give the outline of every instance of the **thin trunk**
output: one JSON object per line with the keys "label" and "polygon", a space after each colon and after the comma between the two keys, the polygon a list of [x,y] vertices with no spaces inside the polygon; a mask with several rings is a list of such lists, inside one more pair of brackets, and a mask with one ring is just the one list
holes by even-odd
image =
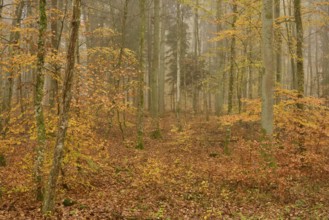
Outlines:
{"label": "thin trunk", "polygon": [[[222,90],[223,90],[223,63],[222,58],[223,60],[223,53],[221,50],[222,42],[218,41],[216,44],[216,59],[217,65],[216,67],[218,83],[217,90],[215,94],[215,112],[218,117],[221,113],[223,113],[224,95]],[[220,17],[221,19],[222,7],[222,0],[217,0],[216,3],[216,19],[217,23],[216,28],[217,33],[219,33],[220,32],[222,28],[220,22],[219,24]]]}
{"label": "thin trunk", "polygon": [[314,92],[313,78],[314,78],[313,74],[313,70],[312,49],[312,29],[310,26],[309,30],[308,47],[308,61],[309,77],[309,81],[308,79],[309,85],[309,95],[312,96]]}
{"label": "thin trunk", "polygon": [[139,62],[140,68],[139,73],[138,98],[138,103],[137,134],[137,144],[136,148],[141,149],[145,148],[144,147],[144,131],[143,127],[144,109],[144,59],[144,55],[145,33],[146,20],[145,9],[145,0],[139,0],[139,4],[141,17],[140,24],[140,35]]}
{"label": "thin trunk", "polygon": [[263,36],[262,45],[262,51],[264,70],[264,74],[262,80],[262,106],[261,123],[263,128],[267,135],[271,135],[273,132],[273,107],[274,101],[273,97],[274,85],[274,71],[275,67],[273,63],[274,54],[273,49],[273,0],[263,0],[262,17],[262,38]]}
{"label": "thin trunk", "polygon": [[[301,98],[304,96],[304,69],[303,48],[303,27],[301,13],[301,0],[294,0],[294,13],[296,26],[297,40],[296,54],[297,58],[297,75],[296,73],[297,79],[297,83],[298,97]],[[299,108],[302,108],[302,105],[299,105]]]}
{"label": "thin trunk", "polygon": [[[303,98],[304,96],[304,68],[303,47],[303,28],[301,10],[301,0],[294,0],[294,14],[296,26],[297,41],[296,44],[297,67],[296,71],[297,83],[298,98]],[[298,145],[300,152],[305,151],[305,139],[304,134],[302,130],[303,130],[304,125],[300,123],[299,125],[300,131],[299,129]],[[299,110],[303,110],[304,106],[302,103],[297,103],[297,107]]]}
{"label": "thin trunk", "polygon": [[319,63],[318,56],[319,50],[318,35],[315,35],[315,66],[316,76],[317,92],[317,97],[320,98],[321,96],[321,89],[320,87],[321,77],[319,69]]}
{"label": "thin trunk", "polygon": [[55,149],[53,158],[53,162],[49,176],[49,180],[47,185],[47,189],[43,203],[42,212],[44,213],[53,212],[55,203],[56,187],[64,151],[64,145],[66,133],[68,127],[70,106],[71,98],[72,96],[71,89],[73,82],[75,59],[75,54],[79,30],[80,22],[81,0],[73,0],[73,13],[71,23],[71,30],[67,52],[66,59],[66,64],[63,83],[62,103],[61,108],[58,126]]}
{"label": "thin trunk", "polygon": [[[115,68],[120,69],[122,65],[123,55],[124,57],[124,52],[126,41],[126,28],[128,12],[128,8],[129,0],[125,0],[123,12],[123,15],[121,31],[121,43],[119,55],[117,64],[116,64]],[[119,128],[121,132],[122,138],[124,141],[125,137],[124,133],[125,121],[125,112],[123,112],[123,117],[124,121],[122,123],[121,118],[120,110],[117,108],[116,107],[116,111]],[[120,79],[121,78],[118,78],[115,83],[115,87],[116,91],[120,91],[120,81],[122,82],[122,86],[124,86],[125,80],[124,78]],[[125,98],[123,98],[122,100],[124,104],[125,102]]]}
{"label": "thin trunk", "polygon": [[[231,40],[230,55],[230,71],[229,82],[228,101],[228,114],[232,114],[233,104],[234,88],[235,62],[236,57],[236,53],[235,49],[236,39],[235,35],[233,35]],[[235,25],[237,18],[237,6],[236,1],[233,1],[233,8],[232,10],[234,14],[233,17],[232,26],[232,30],[235,30]]]}
{"label": "thin trunk", "polygon": [[[294,54],[295,54],[293,46],[293,33],[292,26],[290,23],[286,22],[287,41],[289,54],[290,56],[290,61],[289,66],[290,64],[291,85],[292,90],[293,89],[297,89],[296,82],[296,74],[295,65]],[[283,2],[284,16],[291,16],[291,7],[289,3],[289,6],[286,6],[285,0]],[[286,9],[287,7],[289,11],[287,14]]]}
{"label": "thin trunk", "polygon": [[181,87],[181,4],[177,1],[176,8],[177,6],[176,25],[176,36],[177,34],[176,41],[177,45],[176,58],[177,74],[176,83],[176,107],[175,105],[177,121],[179,130],[181,130],[182,129],[180,115],[180,107],[181,97],[180,99],[181,93],[180,91]]}
{"label": "thin trunk", "polygon": [[154,131],[158,133],[160,132],[159,123],[159,114],[158,93],[158,88],[159,66],[159,55],[160,49],[159,51],[160,43],[160,0],[154,0],[154,25],[153,46],[153,60],[152,64],[151,83],[151,112],[153,120]]}
{"label": "thin trunk", "polygon": [[[281,36],[280,23],[279,24],[278,19],[280,16],[280,0],[275,0],[274,3],[274,18],[276,23],[275,38],[276,48],[275,52],[276,60],[276,82],[279,86],[282,82],[282,60],[281,56],[282,52],[282,40]],[[277,103],[278,102],[281,100],[277,99]]]}
{"label": "thin trunk", "polygon": [[45,33],[47,29],[46,3],[46,0],[40,0],[39,5],[39,35],[38,42],[37,63],[36,76],[35,93],[34,102],[35,114],[37,130],[37,139],[38,143],[37,143],[35,164],[34,177],[37,185],[36,192],[36,196],[38,200],[42,200],[43,196],[42,175],[42,169],[44,157],[44,153],[46,146],[46,133],[44,117],[42,102],[44,94],[43,92],[44,82],[44,67],[46,50],[45,49]]}
{"label": "thin trunk", "polygon": [[[148,76],[147,83],[148,81],[148,86],[151,87],[152,72],[153,66],[152,62],[153,52],[152,38],[153,34],[152,23],[152,19],[151,10],[148,10],[148,21],[147,40],[147,52],[148,70]],[[147,101],[148,110],[152,111],[151,110],[152,96],[152,92],[149,88],[148,92]]]}
{"label": "thin trunk", "polygon": [[250,37],[248,44],[249,44],[248,47],[248,96],[246,96],[250,99],[254,98],[253,97],[253,75],[252,58],[253,58],[252,55],[252,44],[251,39]]}
{"label": "thin trunk", "polygon": [[161,8],[160,31],[160,39],[161,37],[160,44],[160,60],[159,79],[159,114],[162,115],[164,114],[165,110],[165,85],[165,39],[165,20],[164,18],[165,14],[165,10],[164,3],[165,2],[161,1]]}

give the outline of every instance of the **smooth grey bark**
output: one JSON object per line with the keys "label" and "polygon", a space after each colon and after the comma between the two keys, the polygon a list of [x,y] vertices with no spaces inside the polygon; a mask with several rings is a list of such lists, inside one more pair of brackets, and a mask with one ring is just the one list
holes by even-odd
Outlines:
{"label": "smooth grey bark", "polygon": [[274,58],[273,45],[273,0],[263,0],[262,13],[262,53],[263,59],[264,73],[262,79],[262,104],[261,123],[262,127],[267,135],[271,135],[273,132],[273,108],[274,100],[273,96],[274,88],[274,71],[275,67],[273,62]]}
{"label": "smooth grey bark", "polygon": [[56,142],[51,169],[47,186],[47,188],[43,202],[42,212],[44,213],[53,212],[55,203],[56,191],[56,187],[60,169],[63,157],[65,138],[68,126],[69,120],[69,116],[70,106],[72,95],[72,87],[74,74],[75,56],[77,42],[79,30],[80,22],[81,4],[81,0],[73,0],[73,13],[71,23],[71,28],[66,58],[66,63],[63,84],[63,88],[60,111]]}

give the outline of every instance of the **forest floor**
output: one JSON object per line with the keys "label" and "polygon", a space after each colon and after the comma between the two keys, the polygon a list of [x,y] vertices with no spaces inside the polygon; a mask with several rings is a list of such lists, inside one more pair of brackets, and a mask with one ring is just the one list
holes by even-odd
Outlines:
{"label": "forest floor", "polygon": [[[119,131],[113,131],[103,148],[89,151],[87,163],[76,164],[65,170],[60,180],[60,189],[58,193],[56,211],[50,219],[329,219],[329,188],[328,173],[318,173],[309,165],[299,166],[298,155],[289,151],[288,147],[275,141],[261,140],[257,123],[236,124],[230,128],[220,125],[217,118],[212,117],[208,123],[200,117],[185,121],[181,132],[176,129],[173,114],[160,119],[162,138],[153,140],[150,136],[151,130],[150,121],[146,122],[145,137],[145,149],[141,150],[135,148],[135,126],[127,127],[125,142],[121,140]],[[33,199],[30,170],[26,168],[28,161],[25,156],[31,152],[32,146],[19,146],[7,154],[7,166],[0,168],[0,185],[2,193],[0,204],[0,219],[42,219],[40,208],[41,204]],[[63,201],[69,203],[64,206]]]}

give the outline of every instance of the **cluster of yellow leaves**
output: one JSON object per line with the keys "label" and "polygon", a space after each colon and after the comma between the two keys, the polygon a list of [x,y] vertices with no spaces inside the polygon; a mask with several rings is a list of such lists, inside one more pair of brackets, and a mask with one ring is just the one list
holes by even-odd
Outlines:
{"label": "cluster of yellow leaves", "polygon": [[259,99],[255,99],[251,100],[247,99],[243,99],[242,102],[245,107],[246,110],[240,114],[230,115],[226,115],[219,117],[219,123],[222,125],[227,126],[231,126],[236,123],[239,122],[255,122],[260,120],[261,104]]}

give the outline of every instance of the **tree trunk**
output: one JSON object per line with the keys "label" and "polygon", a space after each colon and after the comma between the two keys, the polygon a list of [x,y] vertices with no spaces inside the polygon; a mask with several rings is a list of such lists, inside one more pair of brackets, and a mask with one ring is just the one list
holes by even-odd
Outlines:
{"label": "tree trunk", "polygon": [[[46,75],[46,80],[45,78],[46,84],[46,89],[45,104],[49,104],[52,108],[55,104],[56,97],[58,92],[57,90],[58,88],[57,81],[56,76],[57,78],[59,73],[60,67],[57,63],[53,67],[54,73],[56,77],[53,77],[50,75]],[[59,31],[58,24],[58,20],[53,18],[51,22],[51,28],[52,34],[51,41],[53,53],[56,56],[58,53],[61,37],[63,27],[63,23]],[[53,9],[57,9],[58,7],[57,0],[51,0],[51,5]],[[66,11],[65,9],[65,13],[66,15]],[[64,17],[66,16],[65,14]]]}
{"label": "tree trunk", "polygon": [[180,116],[181,94],[181,90],[180,92],[181,86],[181,4],[177,1],[176,7],[177,13],[176,18],[177,38],[176,36],[177,45],[177,49],[176,54],[177,52],[176,59],[177,72],[176,85],[176,105],[175,107],[178,126],[179,131],[180,130],[182,129]]}
{"label": "tree trunk", "polygon": [[[234,87],[234,83],[235,77],[234,78],[235,72],[235,63],[236,55],[235,48],[236,40],[236,36],[233,34],[231,41],[230,54],[230,71],[229,82],[228,101],[228,114],[230,114],[232,113],[233,105]],[[233,18],[232,25],[232,29],[235,30],[235,25],[237,18],[237,6],[236,1],[233,1],[233,6],[232,12],[234,13]]]}
{"label": "tree trunk", "polygon": [[35,93],[34,102],[35,114],[37,130],[37,139],[38,143],[37,143],[35,164],[34,177],[37,185],[36,192],[36,196],[38,200],[42,200],[43,195],[42,176],[42,169],[44,157],[44,153],[46,146],[46,133],[44,117],[42,102],[44,94],[43,92],[44,84],[44,69],[43,71],[45,60],[45,52],[46,54],[45,45],[45,33],[47,29],[46,3],[46,0],[40,0],[39,5],[39,35],[38,42],[37,63],[36,76]]}
{"label": "tree trunk", "polygon": [[[301,15],[301,0],[294,0],[294,14],[296,26],[297,40],[296,50],[297,60],[297,75],[296,73],[297,79],[297,83],[298,97],[301,98],[304,96],[304,70],[303,49],[303,27]],[[302,104],[297,107],[302,108]]]}
{"label": "tree trunk", "polygon": [[[276,55],[276,81],[279,86],[282,82],[282,60],[281,56],[282,52],[282,39],[280,29],[280,23],[277,22],[277,20],[280,16],[280,0],[275,0],[274,3],[274,16],[276,24],[275,38],[276,46],[275,57]],[[277,101],[279,101],[278,99]]]}
{"label": "tree trunk", "polygon": [[139,62],[140,68],[139,73],[138,98],[137,129],[137,144],[136,148],[141,149],[145,148],[144,147],[144,143],[143,139],[144,135],[143,127],[144,109],[144,55],[145,33],[145,26],[146,22],[145,7],[145,0],[139,0],[139,4],[141,17],[140,26],[140,35]]}
{"label": "tree trunk", "polygon": [[321,96],[321,89],[320,85],[321,81],[321,77],[320,73],[319,68],[318,56],[319,50],[318,35],[315,35],[315,64],[316,80],[316,86],[317,84],[316,89],[317,87],[316,93],[318,98],[322,97]]}
{"label": "tree trunk", "polygon": [[308,93],[311,97],[313,94],[313,77],[314,79],[313,73],[313,69],[312,48],[312,29],[313,28],[309,27],[309,31],[308,46],[308,63],[309,77],[308,84],[309,88]]}
{"label": "tree trunk", "polygon": [[159,123],[159,113],[158,92],[158,86],[159,68],[160,36],[160,0],[154,0],[154,25],[153,46],[153,59],[152,63],[151,84],[151,112],[153,120],[154,125],[154,130],[155,134],[160,132]]}
{"label": "tree trunk", "polygon": [[71,24],[71,29],[69,41],[66,58],[66,62],[65,73],[63,83],[63,88],[61,104],[61,108],[58,126],[55,149],[53,157],[53,162],[49,176],[48,184],[47,185],[47,189],[43,203],[42,212],[45,213],[49,212],[53,212],[54,208],[56,192],[56,186],[59,173],[63,156],[65,138],[69,120],[69,114],[71,98],[72,96],[71,89],[73,82],[75,59],[75,49],[79,31],[80,21],[80,14],[81,0],[73,0],[73,14]]}
{"label": "tree trunk", "polygon": [[165,2],[161,1],[161,7],[160,32],[160,61],[159,78],[158,82],[159,80],[159,114],[162,115],[163,115],[165,111],[165,68],[166,64],[165,59],[165,21],[164,17],[166,13],[165,12],[165,8],[164,3]]}
{"label": "tree trunk", "polygon": [[[223,111],[224,98],[223,89],[223,71],[224,68],[223,63],[223,53],[221,48],[222,44],[219,40],[216,44],[216,59],[217,65],[216,67],[218,83],[217,90],[215,96],[215,112],[218,117]],[[217,22],[216,29],[217,33],[219,33],[220,32],[222,28],[219,22],[221,16],[222,10],[222,0],[217,0],[216,5],[216,19],[218,23]]]}
{"label": "tree trunk", "polygon": [[274,69],[275,67],[273,61],[274,56],[273,47],[273,0],[263,0],[262,17],[262,38],[263,36],[262,45],[262,51],[264,70],[264,74],[262,80],[262,106],[261,123],[263,128],[267,135],[271,135],[273,132],[273,105],[274,99],[273,101],[274,78]]}

